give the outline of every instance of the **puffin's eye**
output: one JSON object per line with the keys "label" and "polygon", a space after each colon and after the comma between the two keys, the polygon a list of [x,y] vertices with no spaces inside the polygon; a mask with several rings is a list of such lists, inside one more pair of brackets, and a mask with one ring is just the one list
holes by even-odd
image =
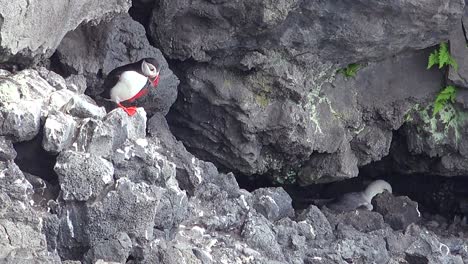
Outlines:
{"label": "puffin's eye", "polygon": [[156,70],[153,68],[151,68],[150,71],[153,72]]}

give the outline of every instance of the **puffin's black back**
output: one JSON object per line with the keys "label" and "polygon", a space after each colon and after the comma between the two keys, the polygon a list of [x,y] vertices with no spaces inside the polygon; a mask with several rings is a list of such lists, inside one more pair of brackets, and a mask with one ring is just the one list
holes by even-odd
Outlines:
{"label": "puffin's black back", "polygon": [[139,73],[139,74],[143,74],[141,67],[143,60],[153,65],[158,69],[160,69],[157,60],[153,58],[146,58],[134,63],[124,65],[116,68],[109,73],[104,82],[103,87],[104,87],[103,91],[100,95],[104,98],[110,99],[110,91],[115,85],[119,80],[121,74],[126,71],[135,71]]}

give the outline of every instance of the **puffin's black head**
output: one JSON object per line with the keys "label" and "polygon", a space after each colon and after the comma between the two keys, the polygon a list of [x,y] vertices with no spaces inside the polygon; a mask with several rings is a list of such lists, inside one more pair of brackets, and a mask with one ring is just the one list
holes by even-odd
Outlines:
{"label": "puffin's black head", "polygon": [[160,66],[157,60],[153,58],[146,58],[142,60],[141,61],[141,68],[142,72],[145,76],[151,78],[149,79],[154,79],[159,76],[160,70]]}

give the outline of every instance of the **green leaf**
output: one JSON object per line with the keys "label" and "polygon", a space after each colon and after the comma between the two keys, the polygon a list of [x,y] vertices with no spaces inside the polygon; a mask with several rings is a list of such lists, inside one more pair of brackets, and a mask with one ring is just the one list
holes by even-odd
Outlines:
{"label": "green leaf", "polygon": [[439,63],[439,69],[446,65],[450,65],[451,56],[450,55],[447,44],[444,42],[443,41],[440,45],[438,55],[439,53],[439,59],[438,57]]}
{"label": "green leaf", "polygon": [[433,116],[434,116],[444,108],[445,104],[439,103],[435,103],[434,105],[433,112]]}
{"label": "green leaf", "polygon": [[347,67],[339,70],[336,72],[341,73],[346,77],[348,78],[350,77],[354,77],[359,69],[360,67],[360,65],[356,63],[352,63],[352,64],[347,65]]}
{"label": "green leaf", "polygon": [[435,65],[439,63],[439,58],[438,51],[436,50],[434,50],[430,55],[429,57],[427,69],[429,69],[434,65]]}
{"label": "green leaf", "polygon": [[456,87],[452,85],[448,85],[442,90],[439,93],[436,97],[433,107],[433,116],[434,116],[441,110],[445,107],[447,103],[455,103],[456,95]]}

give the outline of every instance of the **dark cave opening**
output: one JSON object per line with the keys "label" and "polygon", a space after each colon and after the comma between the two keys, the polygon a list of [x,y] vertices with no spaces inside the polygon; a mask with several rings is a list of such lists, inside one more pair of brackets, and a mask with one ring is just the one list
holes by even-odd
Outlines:
{"label": "dark cave opening", "polygon": [[42,147],[42,143],[43,133],[41,129],[38,135],[37,135],[30,141],[19,142],[14,144],[13,145],[17,153],[17,156],[14,161],[25,175],[26,179],[31,183],[34,189],[33,199],[37,206],[47,207],[48,200],[56,200],[59,194],[59,186],[58,175],[55,173],[54,168],[56,161],[57,155],[46,152]]}
{"label": "dark cave opening", "polygon": [[305,209],[312,204],[317,204],[317,201],[331,199],[345,193],[363,191],[369,183],[377,179],[382,179],[390,183],[393,189],[393,195],[398,196],[407,196],[412,200],[417,202],[420,210],[423,215],[439,215],[449,220],[457,216],[464,217],[468,217],[468,177],[459,176],[455,177],[451,177],[436,175],[427,175],[423,173],[414,173],[406,174],[397,170],[397,166],[402,166],[393,157],[404,142],[396,131],[394,134],[394,141],[390,150],[390,154],[379,161],[373,162],[364,166],[359,168],[359,173],[358,177],[336,182],[301,186],[297,184],[280,185],[273,183],[270,176],[266,175],[259,175],[249,176],[236,174],[236,178],[240,187],[250,191],[260,188],[269,187],[277,187],[281,186],[286,190],[293,200],[293,206],[295,210],[301,210]]}

